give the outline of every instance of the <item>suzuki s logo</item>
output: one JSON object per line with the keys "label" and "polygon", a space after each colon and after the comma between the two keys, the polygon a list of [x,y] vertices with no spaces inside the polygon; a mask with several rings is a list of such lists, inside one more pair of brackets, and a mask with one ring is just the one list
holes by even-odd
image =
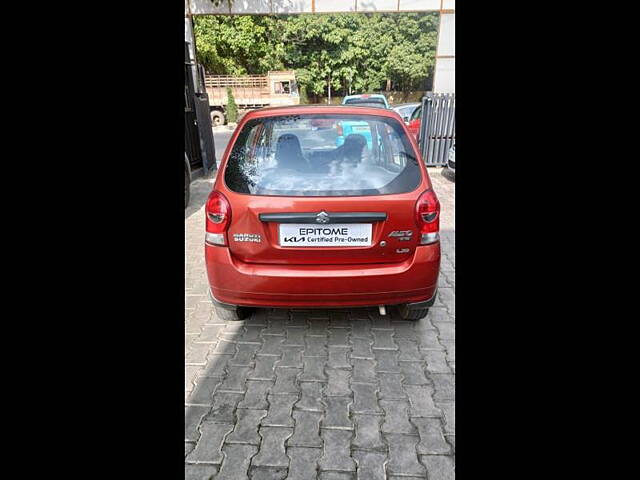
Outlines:
{"label": "suzuki s logo", "polygon": [[330,216],[325,211],[321,211],[316,217],[316,222],[318,223],[325,224],[329,222],[330,218]]}

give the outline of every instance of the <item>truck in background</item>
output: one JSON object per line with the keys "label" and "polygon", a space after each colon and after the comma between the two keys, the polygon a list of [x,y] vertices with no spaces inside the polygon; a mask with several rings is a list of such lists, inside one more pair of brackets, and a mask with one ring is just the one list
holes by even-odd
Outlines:
{"label": "truck in background", "polygon": [[205,75],[204,81],[209,100],[211,116],[211,121],[214,126],[226,124],[227,87],[230,87],[239,110],[248,110],[271,106],[299,105],[300,101],[299,94],[294,71],[269,71],[267,75],[246,75],[242,76],[220,75]]}

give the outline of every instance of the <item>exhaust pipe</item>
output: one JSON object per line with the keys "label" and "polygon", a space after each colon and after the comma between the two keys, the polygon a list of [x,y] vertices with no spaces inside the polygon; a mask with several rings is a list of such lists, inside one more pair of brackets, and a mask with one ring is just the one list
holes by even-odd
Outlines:
{"label": "exhaust pipe", "polygon": [[386,314],[386,310],[384,305],[379,305],[379,313],[381,316],[385,316]]}

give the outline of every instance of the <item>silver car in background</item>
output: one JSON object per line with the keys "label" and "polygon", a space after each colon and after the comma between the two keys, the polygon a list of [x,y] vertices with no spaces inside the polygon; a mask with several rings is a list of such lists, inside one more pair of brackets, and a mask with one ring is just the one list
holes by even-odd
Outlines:
{"label": "silver car in background", "polygon": [[455,142],[452,147],[450,149],[448,154],[447,169],[452,176],[455,176]]}
{"label": "silver car in background", "polygon": [[405,123],[407,123],[411,117],[416,108],[420,107],[422,103],[406,103],[404,104],[400,104],[392,107],[392,109],[398,113]]}

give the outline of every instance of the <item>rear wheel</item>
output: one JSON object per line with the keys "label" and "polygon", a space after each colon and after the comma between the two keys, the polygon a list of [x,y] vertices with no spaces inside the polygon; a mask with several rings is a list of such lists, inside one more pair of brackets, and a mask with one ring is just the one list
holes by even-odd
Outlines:
{"label": "rear wheel", "polygon": [[226,321],[240,321],[245,319],[249,317],[252,313],[252,309],[245,307],[236,307],[232,309],[227,309],[214,305],[215,310],[216,314],[221,320]]}
{"label": "rear wheel", "polygon": [[412,308],[405,304],[399,306],[399,311],[401,318],[405,320],[410,320],[417,321],[427,316],[429,309],[428,307],[422,308]]}
{"label": "rear wheel", "polygon": [[211,112],[211,117],[212,125],[215,126],[224,125],[225,121],[225,117],[222,111],[214,110],[212,111]]}

